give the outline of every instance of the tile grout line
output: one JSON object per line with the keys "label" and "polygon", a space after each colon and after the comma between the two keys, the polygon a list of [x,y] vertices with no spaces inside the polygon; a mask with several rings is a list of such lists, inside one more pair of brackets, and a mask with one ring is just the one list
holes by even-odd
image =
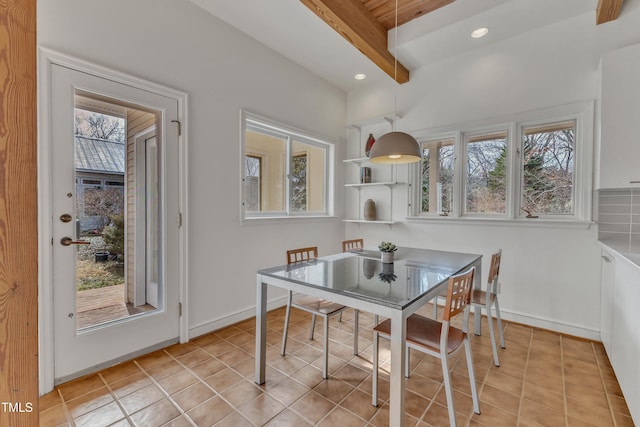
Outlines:
{"label": "tile grout line", "polygon": [[[295,411],[290,408],[290,405],[285,405],[285,403],[272,396],[265,390],[261,387],[253,382],[256,386],[262,390],[262,392],[268,396],[284,406],[283,410],[277,413],[263,424],[264,425],[270,422],[281,414],[288,410],[292,411],[295,414],[301,415]],[[247,378],[231,366],[219,359],[215,356],[206,350],[204,348],[203,350],[227,366],[227,368],[238,374],[243,380],[247,380]],[[234,405],[229,402],[223,397],[221,396],[222,399],[234,409],[234,411],[239,413],[242,417],[246,419],[242,414],[240,410]],[[281,370],[274,367],[270,367],[282,373],[286,378],[292,378]],[[309,393],[307,392],[294,401],[292,404],[296,402]],[[225,338],[223,338],[224,341],[239,348],[241,348],[230,342]],[[290,357],[295,357],[296,359],[303,360],[292,354],[291,353]],[[254,361],[255,366],[255,354],[251,357]],[[255,398],[250,400],[250,402],[256,399],[261,396],[256,396]],[[219,421],[226,419],[232,415],[231,413],[230,415]],[[255,426],[255,424],[249,420],[248,420],[251,424]],[[284,379],[275,384],[278,384],[284,380]],[[293,380],[295,381],[301,384],[301,383],[294,379]],[[308,390],[313,392],[313,389]],[[303,419],[307,420],[304,416]],[[225,352],[224,355],[229,352]],[[222,395],[219,392],[218,395]],[[248,403],[247,401],[243,403]],[[259,427],[261,426],[256,426]]]}
{"label": "tile grout line", "polygon": [[[364,421],[369,426],[371,421],[382,408],[378,407],[376,411],[368,420],[366,420],[355,413],[339,405],[343,402],[347,399],[348,395],[349,396],[355,392],[361,384],[365,382],[370,375],[366,377],[355,386],[351,386],[354,388],[348,393],[339,401],[334,403],[334,402],[330,400],[333,404],[334,408],[328,412],[315,423],[312,422],[302,414],[296,411],[289,406],[286,408],[299,415],[304,419],[309,422],[313,425],[317,425],[320,423],[339,407],[349,413],[352,414],[359,419]],[[353,355],[347,362],[342,359],[345,363],[338,371],[346,365],[350,365],[356,367],[354,368],[361,369],[358,365],[351,364],[351,361],[360,356]],[[310,388],[310,391],[306,393],[295,401],[294,403],[298,401],[311,392],[313,392],[319,395],[324,398],[325,397],[314,391],[315,386],[314,388]],[[351,384],[347,382],[340,379],[335,379],[350,386]],[[289,376],[287,377],[297,382],[298,382],[294,377]],[[336,343],[346,345],[346,344],[336,341]],[[366,349],[360,349],[359,352],[360,354],[362,350],[367,350]],[[307,365],[312,366],[312,363],[308,363]],[[388,402],[384,401],[383,406]],[[291,354],[295,357],[295,354]],[[324,378],[323,381],[327,381]],[[306,346],[307,344],[302,343]],[[360,327],[363,328],[363,326]]]}
{"label": "tile grout line", "polygon": [[[314,390],[320,383],[315,386],[314,388],[310,388],[309,392],[306,393],[301,396],[284,410],[288,409],[307,421],[308,421],[313,425],[317,425],[330,415],[331,413],[335,411],[338,406],[347,399],[347,397],[354,393],[358,388],[368,377],[359,382],[357,386],[352,386],[353,388],[350,392],[345,395],[340,401],[334,402],[321,395]],[[315,423],[312,422],[302,414],[289,406],[293,405],[296,402],[300,400],[305,396],[307,396],[311,392],[313,392],[324,398],[328,400],[333,404],[334,408],[328,412]],[[369,425],[371,419],[374,418],[376,413],[382,408],[378,408],[374,414],[367,420],[366,420],[355,413],[341,406],[340,408],[362,420]],[[350,361],[359,356],[354,356],[348,361],[346,361],[346,365],[350,365],[360,369],[360,368],[355,365],[351,365]],[[340,379],[335,379],[350,386],[352,385]],[[290,376],[286,376],[289,378],[299,383],[296,379]],[[310,363],[307,365],[311,366],[313,364]],[[344,367],[344,364],[338,371]],[[327,381],[325,378],[321,381]]]}
{"label": "tile grout line", "polygon": [[[341,401],[336,404],[338,406],[347,399],[347,397],[355,392],[361,384],[363,384],[366,380],[372,374],[370,374],[361,381],[359,382],[357,386],[353,387],[353,390],[346,395]],[[368,424],[369,424],[372,418],[373,419],[374,418],[381,409],[382,408],[378,408],[374,414],[367,420],[364,421]],[[348,411],[346,412],[352,413],[357,417],[361,419],[363,419],[363,418],[343,407],[342,408],[342,409]],[[350,364],[350,361],[359,356],[355,356],[346,364]],[[330,411],[327,415],[332,412],[334,411]],[[420,419],[419,417],[418,420]]]}
{"label": "tile grout line", "polygon": [[63,410],[68,421],[71,425],[71,427],[76,427],[76,425],[75,421],[72,417],[65,400],[62,394],[61,389],[57,389],[57,391],[63,406]]}
{"label": "tile grout line", "polygon": [[[328,399],[333,404],[334,408],[328,412],[315,423],[308,419],[305,415],[300,413],[291,407],[294,404],[310,393],[313,392],[326,399],[327,398],[323,396],[314,390],[320,383],[316,384],[313,389],[301,383],[290,375],[285,373],[286,377],[301,384],[310,390],[301,396],[289,405],[286,406],[285,410],[289,410],[298,415],[306,421],[307,421],[312,425],[317,425],[329,416],[340,404],[340,403],[345,401],[349,395],[353,394],[358,388],[368,377],[359,382],[357,386],[352,386],[353,390],[348,393],[339,402],[333,402],[332,400]],[[370,421],[381,408],[380,408],[371,416],[369,420],[366,420],[353,412],[343,407],[340,408],[362,420],[369,425]],[[344,363],[340,370],[346,365],[350,365],[360,369],[360,367],[356,365],[352,365],[351,361],[358,356],[355,355],[347,361],[341,359]],[[296,356],[294,352],[289,355],[303,361],[308,366],[313,366],[313,363],[308,363],[303,359]],[[350,386],[352,385],[340,379],[335,379]],[[317,348],[304,343],[302,344],[315,349]],[[346,345],[346,344],[333,340],[338,344]],[[280,403],[285,404],[277,399],[275,399]],[[280,413],[273,417],[277,417]],[[359,354],[362,350],[364,349],[360,349]],[[327,381],[324,378],[323,381]]]}
{"label": "tile grout line", "polygon": [[[294,378],[291,377],[291,375],[288,375],[279,369],[272,367],[272,369],[282,372],[285,378],[289,378],[306,387],[309,388],[309,391],[305,393],[293,402],[291,404],[287,405],[283,402],[272,396],[264,390],[262,390],[263,393],[276,400],[276,401],[284,406],[284,409],[276,414],[271,418],[267,420],[265,424],[271,421],[284,412],[288,410],[299,416],[305,420],[310,422],[311,425],[315,424],[303,415],[291,408],[291,405],[298,401],[311,392],[313,392],[319,395],[318,393],[313,390],[313,388],[310,388],[304,384],[301,383]],[[207,350],[196,344],[200,349],[204,351],[211,356],[222,363],[229,369],[236,373],[245,380],[248,379],[243,375],[232,367],[234,366],[229,365]],[[240,410],[236,406],[231,404],[231,402],[227,401],[224,397],[205,382],[205,384],[220,396],[220,398],[242,416],[246,419],[242,414]],[[221,337],[223,341],[227,342],[227,343],[244,351],[244,350],[235,344],[227,340],[227,338],[223,338]],[[302,361],[307,365],[312,366],[312,364],[305,361],[296,356],[292,353],[290,356]],[[326,417],[330,413],[334,411],[330,411],[317,422],[319,422]],[[231,414],[219,421],[223,421],[231,416]],[[177,361],[187,369],[191,370],[179,361]],[[256,396],[255,398],[249,401],[250,402],[258,398],[260,396]],[[338,405],[338,403],[334,403],[334,407]],[[250,423],[255,425],[254,423],[248,420]],[[349,360],[344,362],[349,363]],[[253,357],[255,360],[255,354]],[[247,401],[243,403],[248,403]],[[229,352],[225,352],[224,354]],[[324,396],[320,396],[324,398]],[[361,417],[357,417],[361,419]],[[251,353],[246,352],[249,354]],[[308,344],[303,344],[306,345]]]}
{"label": "tile grout line", "polygon": [[[104,378],[102,374],[102,372],[98,372],[98,377],[102,380],[105,385],[105,386],[122,412],[125,416],[124,418],[128,421],[130,425],[135,425],[130,418],[129,414],[121,403],[118,397],[117,397],[108,383]],[[107,405],[102,405],[105,406]]]}
{"label": "tile grout line", "polygon": [[[208,388],[216,394],[214,396],[195,406],[193,409],[216,397],[218,397],[233,409],[234,413],[237,412],[246,420],[253,425],[255,424],[242,415],[236,406],[227,400],[222,394],[223,393],[216,390],[205,381],[199,375],[195,374],[191,368],[187,366],[167,351],[165,349],[165,353],[186,370],[196,377],[202,383]],[[199,349],[210,355],[224,365],[229,369],[238,374],[244,379],[245,377],[239,373],[226,363],[215,356],[197,344],[195,344]],[[197,424],[191,418],[168,394],[160,385],[162,390],[168,397],[175,406],[177,406],[180,412],[187,417],[192,424],[197,427]],[[221,422],[234,414],[230,414],[217,422]],[[226,342],[236,347],[235,344],[229,342],[226,338],[221,338]],[[184,390],[192,386],[191,384],[183,389]],[[239,383],[234,383],[229,389],[236,385]],[[255,400],[256,398],[249,400],[251,401]],[[191,352],[187,352],[186,354]]]}
{"label": "tile grout line", "polygon": [[613,427],[617,427],[617,424],[611,400],[607,391],[606,384],[604,380],[604,374],[602,371],[601,363],[597,353],[595,349],[595,345],[592,341],[591,344],[592,350],[595,356],[597,367],[598,365],[598,370],[600,378],[603,388],[606,399],[611,417],[612,417]]}
{"label": "tile grout line", "polygon": [[[184,410],[176,403],[174,399],[172,399],[168,392],[163,388],[155,378],[148,373],[146,369],[145,369],[139,364],[137,360],[132,360],[144,374],[151,380],[153,384],[157,386],[160,390],[166,397],[170,401],[173,406],[177,408],[180,414],[186,416],[188,421],[192,423],[193,426],[197,426]],[[161,350],[170,357],[174,357],[165,350]],[[159,363],[158,366],[162,366]],[[147,408],[152,405],[150,405],[145,408]]]}
{"label": "tile grout line", "polygon": [[[492,368],[500,368],[495,366],[493,358],[493,354],[492,356],[488,362],[489,367],[480,388],[480,390],[478,390],[478,398],[480,404],[480,396],[482,392],[483,391]],[[503,334],[505,333],[509,325],[509,322],[506,322],[502,321],[504,322],[503,329]],[[472,421],[470,417],[468,425]],[[518,421],[518,414],[516,414],[516,418]],[[481,410],[481,414],[482,412],[482,408],[480,408]],[[474,416],[472,415],[471,415],[472,418]],[[524,383],[523,381],[523,385],[524,387]],[[482,424],[481,422],[478,423]],[[473,410],[472,413],[473,414]]]}
{"label": "tile grout line", "polygon": [[564,338],[561,333],[559,337],[560,339],[560,353],[561,365],[562,391],[564,410],[565,426],[569,427],[568,414],[568,405],[566,391],[565,367],[564,348]]}
{"label": "tile grout line", "polygon": [[530,358],[533,342],[534,333],[534,329],[532,327],[530,334],[530,336],[524,370],[521,390],[518,407],[518,411],[516,415],[518,424],[521,420],[521,414],[523,403],[526,384],[528,366],[529,364]]}

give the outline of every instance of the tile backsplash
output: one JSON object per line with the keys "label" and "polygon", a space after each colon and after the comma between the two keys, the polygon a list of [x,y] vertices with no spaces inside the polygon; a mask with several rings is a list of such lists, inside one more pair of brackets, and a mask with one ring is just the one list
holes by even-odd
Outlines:
{"label": "tile backsplash", "polygon": [[598,207],[599,211],[598,220],[599,227],[598,234],[598,239],[602,241],[614,241],[620,243],[624,243],[629,245],[629,252],[634,253],[640,253],[640,189],[623,189],[619,190],[600,190],[598,193]]}

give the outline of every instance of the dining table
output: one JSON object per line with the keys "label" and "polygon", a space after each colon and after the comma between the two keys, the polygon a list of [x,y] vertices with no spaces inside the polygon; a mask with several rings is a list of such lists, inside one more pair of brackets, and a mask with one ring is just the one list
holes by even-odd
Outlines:
{"label": "dining table", "polygon": [[[266,378],[267,289],[272,286],[324,299],[359,310],[391,319],[389,395],[389,425],[395,427],[404,425],[405,393],[405,357],[406,319],[446,288],[449,277],[475,267],[475,288],[481,288],[481,269],[482,255],[407,247],[398,247],[392,263],[382,263],[379,251],[374,249],[359,249],[337,254],[320,257],[306,261],[257,270],[256,312],[255,382],[262,385]],[[476,324],[476,333],[479,333],[479,324]]]}

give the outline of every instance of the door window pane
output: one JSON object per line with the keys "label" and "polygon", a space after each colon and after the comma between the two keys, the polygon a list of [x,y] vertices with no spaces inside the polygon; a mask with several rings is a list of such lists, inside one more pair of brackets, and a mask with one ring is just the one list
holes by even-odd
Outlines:
{"label": "door window pane", "polygon": [[[136,140],[131,136],[156,124],[156,114],[123,104],[116,100],[97,99],[93,94],[77,91],[75,95],[76,105],[74,112],[74,154],[76,193],[76,240],[87,242],[76,247],[75,267],[77,331],[84,331],[92,327],[153,310],[158,306],[159,290],[152,294],[147,286],[152,281],[158,288],[160,263],[159,259],[158,192],[158,152],[137,164],[134,158]],[[121,117],[77,107],[87,105],[121,112]],[[148,242],[136,241],[139,230]],[[138,253],[134,249],[137,244],[145,248]],[[146,176],[138,171],[146,171]],[[133,274],[139,270],[142,274]]]}

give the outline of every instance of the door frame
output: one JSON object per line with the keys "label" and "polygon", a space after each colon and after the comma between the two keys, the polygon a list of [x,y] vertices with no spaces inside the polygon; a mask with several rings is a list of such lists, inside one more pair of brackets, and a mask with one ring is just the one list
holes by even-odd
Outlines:
{"label": "door frame", "polygon": [[[148,273],[148,244],[146,236],[148,231],[147,220],[147,212],[145,208],[145,215],[136,215],[135,222],[135,241],[137,242],[135,258],[136,259],[135,272],[135,276],[134,306],[142,305],[147,303]],[[146,168],[147,160],[146,141],[151,137],[157,138],[156,125],[134,135],[136,182],[139,183],[143,180],[147,183],[147,175]],[[137,192],[135,205],[147,207],[147,203],[146,196],[141,192]]]}
{"label": "door frame", "polygon": [[53,283],[52,192],[50,186],[52,172],[51,167],[52,132],[51,119],[51,69],[53,65],[58,65],[170,98],[175,99],[178,105],[179,123],[175,123],[178,131],[179,157],[179,217],[175,221],[181,221],[181,225],[178,229],[179,247],[178,275],[179,299],[182,309],[182,314],[179,319],[179,341],[183,343],[189,341],[188,320],[188,273],[187,269],[188,261],[188,192],[187,172],[188,168],[187,143],[187,94],[183,92],[111,69],[44,47],[38,47],[38,100],[37,104],[38,116],[38,228],[38,277],[39,299],[38,303],[39,357],[39,389],[41,395],[53,390],[55,377],[54,366],[54,319]]}

